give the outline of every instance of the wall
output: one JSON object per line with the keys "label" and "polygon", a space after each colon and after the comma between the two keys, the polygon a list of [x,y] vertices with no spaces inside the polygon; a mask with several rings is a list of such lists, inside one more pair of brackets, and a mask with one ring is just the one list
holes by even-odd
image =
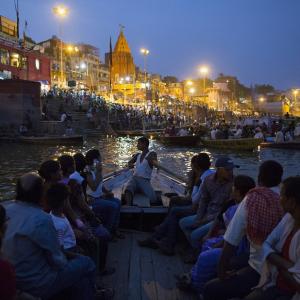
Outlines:
{"label": "wall", "polygon": [[40,98],[40,83],[20,80],[0,80],[0,135],[13,135],[18,134],[19,126],[24,123],[29,127],[31,122],[31,131],[34,132],[38,131],[40,124],[41,109]]}

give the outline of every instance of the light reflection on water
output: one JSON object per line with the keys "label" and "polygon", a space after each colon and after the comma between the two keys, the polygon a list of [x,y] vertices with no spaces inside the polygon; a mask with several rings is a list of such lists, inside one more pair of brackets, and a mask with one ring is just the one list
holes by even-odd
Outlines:
{"label": "light reflection on water", "polygon": [[[60,155],[65,154],[73,154],[77,152],[85,153],[89,149],[93,147],[98,147],[102,154],[104,166],[104,173],[109,172],[124,167],[129,159],[136,151],[136,142],[137,138],[121,137],[115,138],[109,137],[100,140],[92,139],[82,146],[62,146],[52,147],[36,145],[6,144],[0,144],[0,200],[13,198],[14,192],[14,188],[17,178],[26,172],[37,170],[41,162],[47,159],[56,158]],[[210,155],[212,160],[221,155],[229,155],[240,168],[236,170],[236,174],[247,174],[256,179],[257,173],[260,162],[270,159],[274,159],[280,162],[284,167],[284,177],[300,174],[300,151],[292,151],[276,149],[264,149],[252,153],[244,152],[235,153],[230,151],[207,149],[203,148],[175,147],[167,147],[152,140],[150,143],[151,148],[157,152],[160,163],[177,173],[184,176],[190,169],[190,160],[192,156],[201,151],[205,151]]]}

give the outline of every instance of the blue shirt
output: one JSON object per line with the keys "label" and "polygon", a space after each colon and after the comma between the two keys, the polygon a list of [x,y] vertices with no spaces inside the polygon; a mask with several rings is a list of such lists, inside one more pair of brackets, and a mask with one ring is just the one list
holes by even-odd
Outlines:
{"label": "blue shirt", "polygon": [[17,283],[17,287],[25,291],[29,291],[33,294],[41,289],[48,288],[54,283],[59,270],[63,268],[68,263],[60,248],[55,229],[50,215],[44,212],[40,207],[27,203],[19,201],[13,201],[4,205],[9,218],[8,225],[3,244],[3,251],[4,255],[15,267]]}

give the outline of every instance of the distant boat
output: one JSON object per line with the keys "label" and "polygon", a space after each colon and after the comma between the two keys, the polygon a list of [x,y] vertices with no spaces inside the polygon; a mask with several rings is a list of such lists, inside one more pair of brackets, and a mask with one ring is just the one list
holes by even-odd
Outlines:
{"label": "distant boat", "polygon": [[82,135],[73,135],[69,136],[22,136],[14,138],[10,137],[2,137],[1,140],[3,141],[16,142],[28,144],[52,145],[82,145],[84,141],[84,139]]}
{"label": "distant boat", "polygon": [[146,136],[150,137],[151,136],[155,136],[161,133],[164,129],[156,129],[144,130],[138,129],[140,130],[115,130],[116,134],[120,136]]}
{"label": "distant boat", "polygon": [[227,150],[246,151],[252,151],[254,150],[262,143],[262,139],[248,138],[241,138],[239,139],[217,139],[213,140],[209,139],[201,139],[201,142],[205,147],[212,148]]}
{"label": "distant boat", "polygon": [[272,148],[283,149],[300,150],[300,141],[293,141],[289,142],[284,142],[280,143],[270,142],[264,142],[260,144],[260,147],[263,148]]}
{"label": "distant boat", "polygon": [[195,135],[179,136],[169,136],[159,135],[161,136],[157,136],[157,140],[163,143],[168,145],[181,146],[195,146],[200,142],[200,138],[199,135]]}

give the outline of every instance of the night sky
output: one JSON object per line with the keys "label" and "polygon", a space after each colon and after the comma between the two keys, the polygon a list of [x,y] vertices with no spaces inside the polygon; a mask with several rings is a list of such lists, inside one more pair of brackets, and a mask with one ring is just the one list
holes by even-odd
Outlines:
{"label": "night sky", "polygon": [[[175,75],[181,79],[197,77],[197,70],[199,65],[206,64],[212,69],[211,78],[221,73],[237,76],[241,82],[247,85],[258,83],[269,83],[280,89],[300,87],[300,0],[126,0],[67,0],[59,2],[51,0],[19,0],[21,13],[21,28],[23,28],[24,20],[28,20],[28,33],[34,40],[39,41],[45,40],[58,33],[58,21],[52,13],[52,7],[59,3],[63,3],[70,7],[70,16],[64,21],[63,30],[63,39],[69,42],[85,42],[98,46],[103,60],[104,53],[108,51],[110,34],[114,44],[119,32],[119,24],[123,24],[125,28],[125,33],[135,59],[135,63],[142,66],[142,59],[139,52],[140,47],[147,47],[150,51],[148,62],[149,70],[153,73],[159,73],[163,75]],[[13,0],[0,0],[0,14],[15,19]]]}

